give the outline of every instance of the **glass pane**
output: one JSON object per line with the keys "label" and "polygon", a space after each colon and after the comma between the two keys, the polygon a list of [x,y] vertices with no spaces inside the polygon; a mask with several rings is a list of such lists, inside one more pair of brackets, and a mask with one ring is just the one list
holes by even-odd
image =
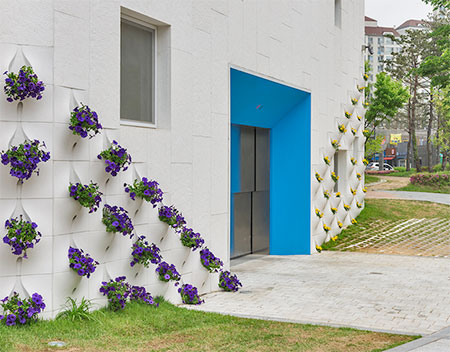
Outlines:
{"label": "glass pane", "polygon": [[121,119],[133,120],[147,122],[154,122],[153,115],[153,55],[154,30],[123,21],[121,23],[121,103]]}

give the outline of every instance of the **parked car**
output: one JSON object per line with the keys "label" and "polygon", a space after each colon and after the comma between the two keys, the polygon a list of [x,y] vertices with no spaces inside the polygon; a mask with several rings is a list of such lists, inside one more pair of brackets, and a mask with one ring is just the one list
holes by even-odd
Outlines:
{"label": "parked car", "polygon": [[[379,170],[379,162],[372,162],[368,164],[366,168],[367,171],[374,171]],[[394,171],[393,170],[395,169],[392,166],[386,163],[384,163],[384,170]]]}

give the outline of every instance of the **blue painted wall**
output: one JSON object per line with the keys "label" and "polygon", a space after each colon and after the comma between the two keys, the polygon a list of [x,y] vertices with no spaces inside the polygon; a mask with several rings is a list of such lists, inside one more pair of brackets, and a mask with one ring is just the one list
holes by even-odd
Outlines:
{"label": "blue painted wall", "polygon": [[[271,129],[270,220],[270,253],[279,255],[298,254],[310,254],[310,129],[311,112],[309,93],[237,70],[231,68],[231,124],[251,126]],[[233,251],[234,240],[233,227],[233,198],[232,193],[240,190],[239,147],[240,140],[239,127],[231,125],[231,251]]]}

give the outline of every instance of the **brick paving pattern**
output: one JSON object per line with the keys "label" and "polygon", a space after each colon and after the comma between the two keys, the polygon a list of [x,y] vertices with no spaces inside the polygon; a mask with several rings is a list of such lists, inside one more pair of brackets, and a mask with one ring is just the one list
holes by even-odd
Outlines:
{"label": "brick paving pattern", "polygon": [[427,334],[435,332],[450,325],[450,258],[439,258],[343,252],[323,252],[319,254],[308,256],[251,256],[241,263],[233,264],[232,271],[238,275],[244,286],[238,293],[216,292],[204,296],[206,304],[188,308],[206,311],[211,311],[241,316],[297,322],[356,327],[366,329],[408,333],[409,334]]}

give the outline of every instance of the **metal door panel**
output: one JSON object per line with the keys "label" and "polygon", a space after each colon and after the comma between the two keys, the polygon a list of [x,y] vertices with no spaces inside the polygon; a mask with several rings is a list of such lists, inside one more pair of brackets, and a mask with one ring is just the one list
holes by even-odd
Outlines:
{"label": "metal door panel", "polygon": [[252,127],[241,126],[240,157],[240,165],[241,187],[240,192],[250,192],[254,191],[255,187],[255,167],[254,169],[255,161],[255,135],[254,128]]}
{"label": "metal door panel", "polygon": [[269,247],[270,225],[270,196],[269,191],[258,191],[252,193],[252,253],[260,253],[269,254]]}
{"label": "metal door panel", "polygon": [[234,207],[233,211],[234,225],[233,231],[234,237],[234,245],[233,252],[231,256],[235,257],[251,253],[251,229],[252,223],[251,205],[252,201],[251,197],[252,193],[250,191],[245,193],[234,193],[233,195]]}
{"label": "metal door panel", "polygon": [[264,191],[269,190],[270,186],[270,130],[266,129],[261,129],[256,129],[255,148],[255,191]]}

